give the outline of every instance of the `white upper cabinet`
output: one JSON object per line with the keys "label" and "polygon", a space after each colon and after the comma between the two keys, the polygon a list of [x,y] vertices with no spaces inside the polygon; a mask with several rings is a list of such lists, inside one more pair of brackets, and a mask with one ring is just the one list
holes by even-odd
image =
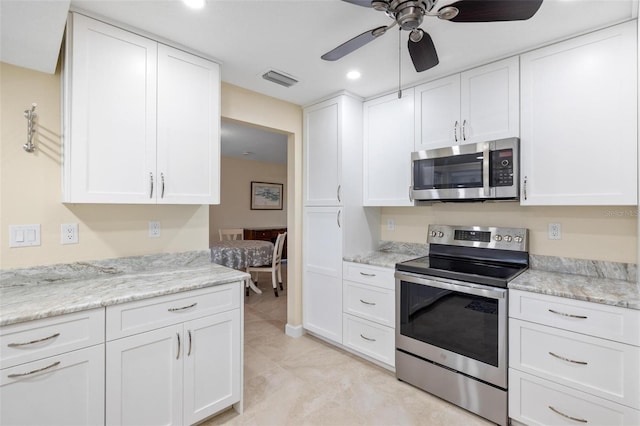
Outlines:
{"label": "white upper cabinet", "polygon": [[517,57],[513,57],[421,85],[415,88],[415,150],[431,149],[466,143],[472,143],[519,136],[519,69]]}
{"label": "white upper cabinet", "polygon": [[219,66],[214,63],[157,43],[149,39],[78,14],[73,14],[68,23],[64,75],[64,113],[65,117],[63,201],[72,203],[219,204]]}
{"label": "white upper cabinet", "polygon": [[527,53],[521,57],[522,76],[521,205],[637,205],[637,63],[636,22],[632,21]]}
{"label": "white upper cabinet", "polygon": [[304,198],[306,206],[333,206],[340,205],[341,201],[342,139],[341,129],[342,125],[342,97],[338,97],[304,109],[304,157],[305,161],[304,168]]}
{"label": "white upper cabinet", "polygon": [[413,204],[409,196],[409,187],[411,183],[411,153],[414,149],[414,88],[403,90],[400,100],[395,93],[372,100],[364,103],[364,143],[363,147],[364,163],[364,195],[363,205],[368,206],[412,206]]}

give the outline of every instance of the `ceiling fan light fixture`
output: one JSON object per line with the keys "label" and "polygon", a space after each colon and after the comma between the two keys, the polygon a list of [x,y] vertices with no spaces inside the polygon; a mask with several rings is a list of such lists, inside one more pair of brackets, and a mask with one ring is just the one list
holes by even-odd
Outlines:
{"label": "ceiling fan light fixture", "polygon": [[411,31],[409,35],[409,38],[412,42],[417,43],[421,41],[424,35],[424,31],[423,30],[418,28]]}
{"label": "ceiling fan light fixture", "polygon": [[375,10],[385,12],[389,9],[389,2],[384,0],[373,0],[371,3],[371,7]]}
{"label": "ceiling fan light fixture", "polygon": [[459,11],[456,7],[451,6],[447,6],[442,8],[438,11],[438,18],[444,20],[450,20],[454,18],[458,15]]}

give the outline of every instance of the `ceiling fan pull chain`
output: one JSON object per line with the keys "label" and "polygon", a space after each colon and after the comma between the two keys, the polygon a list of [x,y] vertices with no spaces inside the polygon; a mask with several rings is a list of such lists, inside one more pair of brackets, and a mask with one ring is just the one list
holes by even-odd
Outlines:
{"label": "ceiling fan pull chain", "polygon": [[402,95],[401,84],[401,33],[402,29],[403,28],[399,27],[398,46],[398,99],[401,99]]}

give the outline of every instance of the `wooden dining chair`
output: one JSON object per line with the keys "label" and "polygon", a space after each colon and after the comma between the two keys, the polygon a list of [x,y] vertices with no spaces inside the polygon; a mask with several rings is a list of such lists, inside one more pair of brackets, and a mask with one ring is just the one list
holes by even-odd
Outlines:
{"label": "wooden dining chair", "polygon": [[[252,266],[247,267],[246,272],[250,274],[253,272],[259,273],[260,272],[271,272],[272,278],[272,283],[275,297],[279,297],[276,281],[276,275],[279,284],[280,290],[283,290],[281,267],[282,255],[287,232],[278,235],[274,246],[274,250],[271,265],[260,266],[256,267]],[[254,282],[257,286],[257,273]]]}
{"label": "wooden dining chair", "polygon": [[244,236],[244,229],[240,228],[230,228],[224,229],[220,228],[219,233],[220,241],[229,240],[244,240],[243,234]]}

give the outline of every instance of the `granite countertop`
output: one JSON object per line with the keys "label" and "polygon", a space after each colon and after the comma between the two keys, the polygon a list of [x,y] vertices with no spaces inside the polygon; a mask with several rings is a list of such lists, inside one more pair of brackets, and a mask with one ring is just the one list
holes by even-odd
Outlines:
{"label": "granite countertop", "polygon": [[633,309],[640,310],[640,284],[630,281],[606,278],[529,269],[509,283],[509,289],[514,289],[550,295]]}
{"label": "granite countertop", "polygon": [[90,262],[11,270],[0,271],[0,326],[102,307],[244,280],[249,274],[209,262],[209,251],[183,253],[174,255],[154,255]]}
{"label": "granite countertop", "polygon": [[[530,254],[530,268],[518,277],[509,283],[509,288],[591,302],[640,310],[640,285],[637,281],[637,268],[635,264],[556,257]],[[428,248],[427,244],[391,242],[381,241],[379,250],[361,254],[357,254],[343,257],[344,261],[394,268],[396,263],[428,255]]]}

